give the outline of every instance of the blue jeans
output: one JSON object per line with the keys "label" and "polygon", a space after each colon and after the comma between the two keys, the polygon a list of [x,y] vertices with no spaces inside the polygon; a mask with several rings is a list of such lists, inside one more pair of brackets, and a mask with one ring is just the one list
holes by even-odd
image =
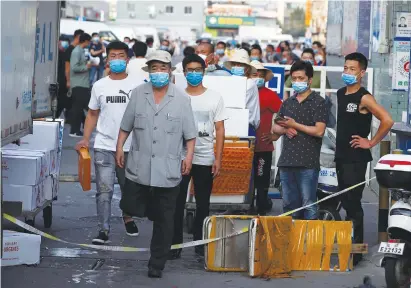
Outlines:
{"label": "blue jeans", "polygon": [[[96,199],[97,213],[99,229],[105,231],[110,232],[111,203],[114,191],[115,177],[117,176],[118,181],[122,194],[124,190],[125,180],[125,169],[116,166],[115,157],[115,152],[101,149],[94,149],[94,159],[96,179],[96,189],[97,187]],[[125,161],[127,158],[127,153],[125,153]],[[123,217],[128,216],[123,213]]]}
{"label": "blue jeans", "polygon": [[[313,203],[317,201],[317,190],[319,174],[319,170],[294,167],[280,167],[280,179],[282,188],[283,208],[283,212],[287,212]],[[315,220],[318,216],[318,205],[314,205],[302,210],[298,211],[292,214],[293,219]]]}
{"label": "blue jeans", "polygon": [[[90,85],[92,86],[94,83],[95,82],[103,77],[104,71],[104,66],[98,65],[100,66],[92,66],[90,69],[89,76],[90,74]],[[96,75],[97,73],[97,77],[96,79]]]}

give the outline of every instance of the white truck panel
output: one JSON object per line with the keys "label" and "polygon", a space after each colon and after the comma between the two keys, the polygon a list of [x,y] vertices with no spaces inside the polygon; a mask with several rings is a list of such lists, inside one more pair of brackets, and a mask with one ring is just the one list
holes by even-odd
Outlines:
{"label": "white truck panel", "polygon": [[3,146],[16,140],[30,133],[32,128],[32,101],[34,69],[34,59],[36,28],[36,23],[37,3],[33,1],[2,1],[1,8],[1,145]]}
{"label": "white truck panel", "polygon": [[57,83],[58,48],[59,27],[60,23],[60,1],[37,1],[37,17],[36,36],[35,59],[35,89],[33,105],[33,117],[36,118],[52,116],[52,98],[49,92],[49,88],[50,84]]}

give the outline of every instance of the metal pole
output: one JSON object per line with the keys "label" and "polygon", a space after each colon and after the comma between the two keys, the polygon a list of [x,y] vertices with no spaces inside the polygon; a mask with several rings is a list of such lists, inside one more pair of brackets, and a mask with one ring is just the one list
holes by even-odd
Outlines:
{"label": "metal pole", "polygon": [[[378,239],[379,243],[388,241],[388,237],[387,230],[388,226],[389,204],[389,194],[388,189],[380,186],[379,189],[379,203],[378,226]],[[390,153],[390,147],[391,141],[380,141],[380,157],[381,157]]]}

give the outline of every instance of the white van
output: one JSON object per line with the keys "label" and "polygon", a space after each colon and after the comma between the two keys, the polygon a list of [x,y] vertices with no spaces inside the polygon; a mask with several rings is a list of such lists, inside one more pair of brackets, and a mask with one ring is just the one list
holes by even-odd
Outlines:
{"label": "white van", "polygon": [[[99,34],[102,39],[108,41],[120,40],[116,36],[105,23],[100,22],[84,21],[79,21],[71,19],[60,19],[60,34],[73,37],[74,31],[80,29],[81,29],[86,33],[91,34],[95,32]],[[70,38],[71,42],[73,40]]]}
{"label": "white van", "polygon": [[153,48],[155,49],[159,49],[160,45],[160,40],[157,29],[153,27],[148,27],[132,25],[132,27],[134,31],[136,36],[135,38],[141,41],[145,42],[146,39],[151,37],[152,38],[154,39]]}
{"label": "white van", "polygon": [[115,34],[120,41],[123,41],[125,37],[129,37],[131,39],[135,38],[138,39],[136,34],[132,27],[129,25],[125,25],[111,24],[112,23],[108,24],[109,29]]}

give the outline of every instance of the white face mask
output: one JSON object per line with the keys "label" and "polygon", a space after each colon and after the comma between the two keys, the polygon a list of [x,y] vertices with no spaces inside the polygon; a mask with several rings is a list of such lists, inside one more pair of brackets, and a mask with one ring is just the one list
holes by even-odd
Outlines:
{"label": "white face mask", "polygon": [[207,57],[207,56],[203,54],[197,54],[205,61]]}

